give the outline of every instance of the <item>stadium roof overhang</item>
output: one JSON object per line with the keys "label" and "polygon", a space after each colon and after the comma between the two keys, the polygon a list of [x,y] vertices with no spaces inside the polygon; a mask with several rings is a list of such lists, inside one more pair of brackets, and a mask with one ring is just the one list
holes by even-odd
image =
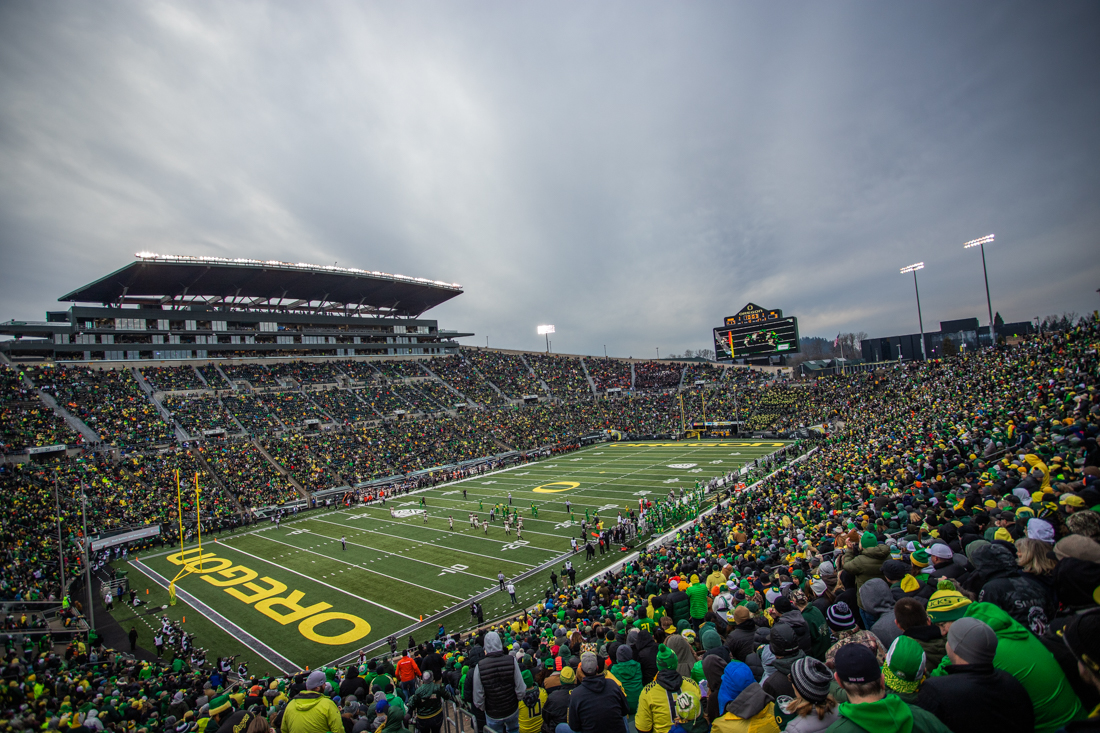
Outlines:
{"label": "stadium roof overhang", "polygon": [[108,275],[60,297],[59,301],[121,305],[159,306],[170,309],[202,305],[241,310],[281,311],[359,315],[415,316],[462,293],[462,287],[457,284],[349,268],[244,259],[160,255],[138,252],[136,261]]}

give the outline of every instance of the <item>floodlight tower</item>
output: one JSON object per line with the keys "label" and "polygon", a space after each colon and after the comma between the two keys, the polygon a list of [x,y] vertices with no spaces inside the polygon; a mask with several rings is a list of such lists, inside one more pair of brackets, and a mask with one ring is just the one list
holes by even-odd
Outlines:
{"label": "floodlight tower", "polygon": [[980,248],[982,257],[983,273],[987,297],[987,305],[989,316],[989,325],[990,343],[991,347],[995,345],[995,336],[993,314],[991,306],[991,301],[989,289],[988,278],[984,253],[984,243],[994,243],[994,235],[990,234],[980,238],[964,243],[964,249],[972,248],[976,246]]}
{"label": "floodlight tower", "polygon": [[544,335],[546,339],[546,349],[547,355],[549,352],[549,343],[548,338],[549,334],[555,333],[555,325],[541,325],[537,327],[537,333],[540,335]]}
{"label": "floodlight tower", "polygon": [[918,313],[918,319],[920,330],[920,340],[922,360],[926,360],[925,344],[924,340],[923,323],[921,312],[919,297],[919,288],[917,282],[917,271],[924,268],[924,262],[920,262],[899,269],[901,274],[913,273]]}

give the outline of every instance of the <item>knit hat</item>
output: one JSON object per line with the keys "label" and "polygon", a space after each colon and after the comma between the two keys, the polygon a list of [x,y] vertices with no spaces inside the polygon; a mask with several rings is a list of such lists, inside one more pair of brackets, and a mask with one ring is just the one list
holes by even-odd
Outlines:
{"label": "knit hat", "polygon": [[952,559],[954,554],[950,547],[943,543],[934,543],[928,548],[928,554],[939,559]]}
{"label": "knit hat", "polygon": [[752,618],[752,615],[747,607],[743,606],[739,606],[734,609],[733,616],[734,622],[737,624],[743,623]]}
{"label": "knit hat", "polygon": [[865,645],[853,643],[842,646],[835,655],[834,664],[836,674],[840,681],[855,684],[862,684],[876,681],[881,673],[875,653]]}
{"label": "knit hat", "polygon": [[560,672],[559,679],[562,684],[576,684],[576,674],[572,667],[564,666]]}
{"label": "knit hat", "polygon": [[979,619],[971,617],[963,617],[953,623],[949,632],[947,642],[956,655],[971,664],[993,663],[999,639],[989,625]]}
{"label": "knit hat", "polygon": [[1093,609],[1083,613],[1073,616],[1065,626],[1062,633],[1064,642],[1069,650],[1078,661],[1083,664],[1095,675],[1100,673],[1100,609]]}
{"label": "knit hat", "polygon": [[902,579],[907,574],[909,569],[907,565],[899,560],[892,559],[884,562],[881,568],[882,573],[886,580],[891,582],[895,582]]}
{"label": "knit hat", "polygon": [[962,595],[949,580],[943,579],[939,581],[938,590],[934,592],[927,604],[927,613],[931,622],[936,623],[955,621],[963,617],[966,611],[966,606],[972,602]]}
{"label": "knit hat", "polygon": [[676,653],[664,644],[658,646],[657,661],[658,670],[667,670],[676,669],[678,665],[678,659]]}
{"label": "knit hat", "polygon": [[534,677],[530,669],[525,669],[520,673],[523,679],[526,687],[529,688],[535,686]]}
{"label": "knit hat", "polygon": [[828,668],[823,662],[811,657],[803,657],[794,663],[791,672],[792,683],[802,698],[812,703],[824,702],[828,696],[832,677]]}
{"label": "knit hat", "polygon": [[877,538],[871,531],[865,531],[860,538],[859,542],[861,549],[868,549],[876,547],[879,543]]}
{"label": "knit hat", "polygon": [[820,596],[826,592],[827,588],[825,581],[818,578],[816,578],[810,582],[809,586],[815,595]]}
{"label": "knit hat", "polygon": [[232,707],[232,702],[228,695],[223,695],[213,699],[209,704],[208,714],[212,716],[228,710]]}
{"label": "knit hat", "polygon": [[1027,538],[1037,540],[1052,545],[1055,540],[1055,535],[1053,526],[1045,520],[1036,518],[1030,518],[1027,524]]}
{"label": "knit hat", "polygon": [[631,647],[628,645],[624,644],[619,646],[616,652],[616,662],[627,662],[633,660],[633,653]]}
{"label": "knit hat", "polygon": [[828,608],[826,615],[829,626],[835,630],[839,631],[853,628],[856,624],[850,608],[845,602],[841,601],[836,603]]}
{"label": "knit hat", "polygon": [[930,561],[930,557],[929,552],[923,549],[913,551],[910,557],[910,561],[915,567],[920,568],[927,567]]}
{"label": "knit hat", "polygon": [[323,687],[327,680],[325,672],[320,669],[315,669],[308,675],[306,682],[306,689],[311,690]]}
{"label": "knit hat", "polygon": [[599,663],[596,654],[592,652],[584,652],[581,656],[581,662],[580,667],[582,672],[586,675],[593,675],[599,672]]}
{"label": "knit hat", "polygon": [[902,693],[917,693],[926,671],[926,655],[919,643],[911,637],[901,635],[891,645],[887,653],[884,666],[882,670],[887,686],[892,690]]}

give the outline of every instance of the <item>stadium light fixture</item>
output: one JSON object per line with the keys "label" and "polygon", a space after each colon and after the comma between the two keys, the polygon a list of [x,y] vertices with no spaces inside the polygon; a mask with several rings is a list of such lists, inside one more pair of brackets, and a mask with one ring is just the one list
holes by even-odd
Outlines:
{"label": "stadium light fixture", "polygon": [[993,316],[985,258],[984,253],[984,243],[994,243],[994,235],[990,234],[964,243],[964,249],[969,249],[975,247],[979,247],[981,252],[983,269],[987,298],[987,305],[989,317],[989,324],[990,346],[994,346],[996,342]]}
{"label": "stadium light fixture", "polygon": [[917,271],[924,269],[924,263],[920,262],[904,267],[900,268],[900,274],[912,273],[913,274],[918,312],[918,320],[920,331],[920,343],[922,356],[922,360],[926,360],[925,342],[923,328],[923,323],[919,298],[919,288],[917,284]]}
{"label": "stadium light fixture", "polygon": [[541,325],[537,327],[537,333],[540,335],[544,335],[546,339],[546,352],[549,353],[549,342],[548,338],[549,334],[555,333],[555,325]]}

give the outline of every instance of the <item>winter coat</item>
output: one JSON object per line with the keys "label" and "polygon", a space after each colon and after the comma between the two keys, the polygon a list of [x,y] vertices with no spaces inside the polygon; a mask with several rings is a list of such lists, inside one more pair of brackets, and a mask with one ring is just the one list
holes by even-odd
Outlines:
{"label": "winter coat", "polygon": [[890,556],[889,548],[884,543],[872,548],[861,549],[858,554],[850,549],[845,551],[842,567],[855,575],[856,585],[857,603],[859,608],[863,608],[862,601],[858,596],[858,592],[865,582],[874,578],[880,578],[882,565]]}
{"label": "winter coat", "polygon": [[581,733],[626,733],[624,719],[628,714],[627,700],[621,688],[613,681],[607,679],[602,675],[586,676],[570,695],[567,721],[570,728]]}
{"label": "winter coat", "polygon": [[[993,665],[1009,673],[1019,681],[1027,691],[1034,707],[1036,731],[1054,730],[1082,715],[1082,706],[1057,661],[1041,641],[999,607],[989,603],[972,603],[967,606],[966,616],[976,618],[988,624],[999,638]],[[945,675],[949,660],[946,656],[940,666],[932,672],[933,676]]]}
{"label": "winter coat", "polygon": [[282,733],[345,733],[338,708],[333,701],[319,692],[308,691],[299,694],[289,701],[283,714],[280,729]]}
{"label": "winter coat", "polygon": [[635,718],[635,726],[639,733],[668,733],[676,721],[672,703],[683,707],[691,722],[683,726],[690,727],[698,720],[705,720],[702,709],[700,687],[691,677],[684,677],[674,670],[662,670],[653,681],[644,687],[639,698],[638,709]]}
{"label": "winter coat", "polygon": [[1031,733],[1035,730],[1033,705],[1022,684],[1006,671],[995,668],[992,663],[961,665],[950,664],[945,667],[946,675],[933,677],[925,681],[919,693],[918,705],[933,714],[954,731],[996,730],[1000,733]]}
{"label": "winter coat", "polygon": [[689,676],[696,660],[690,643],[681,634],[672,634],[665,639],[665,645],[677,655],[678,661],[677,671],[682,675]]}
{"label": "winter coat", "polygon": [[730,662],[710,653],[702,661],[702,666],[708,690],[706,713],[707,719],[713,723],[721,713],[719,709],[717,692],[720,688],[722,675],[726,666]]}
{"label": "winter coat", "polygon": [[1057,609],[1052,591],[1044,584],[1020,570],[1010,550],[1000,545],[988,545],[978,548],[974,553],[975,571],[962,581],[965,588],[978,593],[978,600],[995,604],[1034,633],[1042,633]]}
{"label": "winter coat", "polygon": [[808,653],[811,647],[811,636],[809,626],[806,620],[800,611],[796,607],[791,610],[782,614],[775,622],[775,624],[784,623],[788,624],[795,633],[799,648]]}
{"label": "winter coat", "polygon": [[810,634],[810,646],[809,655],[820,661],[824,661],[826,652],[831,644],[831,636],[826,619],[822,612],[815,605],[808,605],[800,612],[807,624]]}
{"label": "winter coat", "polygon": [[751,617],[749,620],[735,626],[728,636],[725,645],[735,660],[743,661],[747,655],[755,650],[757,645],[754,638],[757,628],[755,621]]}
{"label": "winter coat", "polygon": [[724,714],[713,722],[712,733],[780,733],[779,720],[776,716],[773,698],[766,694],[759,684],[753,682],[742,690],[738,696],[726,705]]}
{"label": "winter coat", "polygon": [[684,591],[672,591],[665,596],[664,605],[666,611],[676,624],[682,620],[689,620],[691,603],[689,597]]}
{"label": "winter coat", "polygon": [[827,729],[827,733],[884,733],[888,730],[892,733],[954,733],[932,714],[916,706],[911,706],[894,695],[887,695],[882,699],[874,702],[857,704],[843,703],[838,708],[839,718]]}
{"label": "winter coat", "polygon": [[708,610],[708,599],[710,595],[706,586],[700,583],[695,583],[688,587],[686,591],[689,601],[689,610],[691,618],[700,619],[704,618]]}
{"label": "winter coat", "polygon": [[784,733],[820,733],[828,728],[840,716],[835,707],[827,713],[824,718],[819,718],[815,712],[812,712],[808,715],[804,717],[796,717],[789,721],[784,729]]}
{"label": "winter coat", "polygon": [[570,694],[575,687],[574,685],[560,685],[550,692],[542,709],[542,733],[554,733],[556,726],[567,721],[570,704]]}
{"label": "winter coat", "polygon": [[656,661],[658,649],[652,635],[647,630],[641,629],[632,645],[633,657],[641,665],[643,683],[647,684],[654,679],[658,671]]}
{"label": "winter coat", "polygon": [[629,714],[632,715],[636,713],[639,696],[643,687],[642,673],[640,664],[633,659],[625,662],[616,662],[607,673],[609,677],[618,682],[626,697]]}

